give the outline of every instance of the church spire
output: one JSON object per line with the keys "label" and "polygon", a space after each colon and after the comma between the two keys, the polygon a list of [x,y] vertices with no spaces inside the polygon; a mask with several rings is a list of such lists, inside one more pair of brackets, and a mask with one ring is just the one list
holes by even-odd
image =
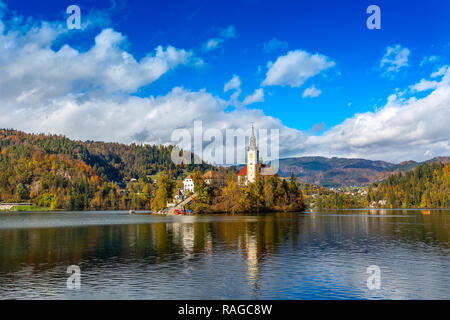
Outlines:
{"label": "church spire", "polygon": [[254,133],[254,129],[253,122],[252,123],[252,134],[250,138],[249,150],[256,150],[257,146],[256,148],[256,138]]}

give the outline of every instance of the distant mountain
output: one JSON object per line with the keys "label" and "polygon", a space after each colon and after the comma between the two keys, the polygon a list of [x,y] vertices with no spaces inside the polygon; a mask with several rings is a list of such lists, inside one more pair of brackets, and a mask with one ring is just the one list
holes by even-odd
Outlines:
{"label": "distant mountain", "polygon": [[393,165],[390,169],[390,171],[407,171],[414,168],[415,167],[421,163],[414,161],[410,160],[408,161],[404,161],[400,163],[396,164]]}
{"label": "distant mountain", "polygon": [[[383,161],[375,161],[363,159],[343,158],[332,157],[334,158],[318,157],[301,157],[280,159],[279,168],[279,172],[281,176],[286,177],[290,176],[292,172],[300,179],[305,182],[319,184],[325,187],[354,186],[352,185],[367,185],[371,183],[385,178],[395,172],[400,171],[407,171],[421,164],[420,162],[410,161],[406,161],[396,164]],[[437,157],[421,163],[436,162],[450,163],[450,157]]]}

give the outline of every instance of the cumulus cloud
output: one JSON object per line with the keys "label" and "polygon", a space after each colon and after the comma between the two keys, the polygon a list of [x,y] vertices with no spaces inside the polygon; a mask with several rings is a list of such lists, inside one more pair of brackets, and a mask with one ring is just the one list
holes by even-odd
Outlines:
{"label": "cumulus cloud", "polygon": [[[51,105],[40,105],[32,107],[33,117],[29,116],[30,112],[23,108],[7,113],[4,107],[0,110],[8,115],[0,118],[0,127],[13,127],[29,132],[49,132],[67,135],[72,138],[87,140],[117,141],[124,143],[136,142],[154,144],[176,144],[180,141],[172,141],[172,133],[177,129],[186,129],[193,135],[194,121],[202,121],[204,131],[211,129],[217,129],[223,132],[227,129],[238,129],[249,130],[252,120],[258,129],[279,129],[282,133],[283,141],[298,142],[302,135],[299,131],[283,126],[279,119],[266,116],[261,110],[240,108],[232,112],[225,112],[228,102],[203,90],[194,92],[177,86],[167,94],[162,96],[143,98],[135,96],[120,97],[106,97],[81,101],[68,96],[53,100]],[[281,146],[281,152],[286,153],[287,149]],[[187,147],[181,143],[180,147]]]}
{"label": "cumulus cloud", "polygon": [[375,112],[369,112],[358,114],[333,127],[320,136],[309,136],[304,144],[304,148],[310,153],[326,156],[335,156],[358,157],[395,161],[401,161],[406,159],[425,160],[433,156],[450,154],[450,132],[447,127],[450,115],[450,73],[448,70],[431,93],[422,99],[418,99],[414,97],[407,98],[396,94],[390,96],[386,105]]}
{"label": "cumulus cloud", "polygon": [[410,87],[413,92],[419,92],[434,89],[438,86],[438,82],[436,81],[430,81],[425,79],[421,79],[421,81],[411,86]]}
{"label": "cumulus cloud", "polygon": [[33,31],[35,36],[31,37],[28,32],[24,36],[12,31],[0,36],[0,47],[4,48],[0,53],[0,94],[3,99],[7,99],[13,102],[31,105],[57,97],[66,95],[112,93],[122,92],[131,93],[159,78],[164,74],[180,65],[187,64],[192,60],[192,52],[170,46],[165,47],[159,46],[153,51],[138,61],[129,53],[120,47],[125,38],[122,34],[111,29],[106,29],[96,36],[94,46],[85,52],[81,52],[67,45],[62,46],[57,52],[50,47],[51,42],[56,39],[58,32],[53,30],[44,23],[41,28]]}
{"label": "cumulus cloud", "polygon": [[230,99],[230,104],[235,105],[240,105],[238,98],[241,92],[241,81],[238,75],[233,75],[233,76],[224,86],[224,92],[233,91],[234,91],[231,96]]}
{"label": "cumulus cloud", "polygon": [[[435,80],[431,80],[421,79],[421,81],[415,84],[410,86],[410,90],[413,92],[418,92],[425,91],[437,88],[440,84],[441,83]],[[441,66],[438,70],[432,73],[431,73],[430,77],[432,78],[436,78],[440,77],[444,75],[448,72],[449,67],[446,64],[445,66]]]}
{"label": "cumulus cloud", "polygon": [[224,86],[224,92],[226,92],[230,90],[234,90],[239,89],[241,85],[241,81],[238,75],[233,75],[233,76]]}
{"label": "cumulus cloud", "polygon": [[408,59],[409,59],[410,51],[408,48],[405,48],[400,45],[396,45],[392,47],[389,46],[386,48],[386,52],[382,59],[380,63],[380,67],[383,71],[383,75],[392,76],[392,74],[399,72],[403,68],[409,66]]}
{"label": "cumulus cloud", "polygon": [[262,88],[258,88],[260,89],[256,89],[253,94],[248,95],[244,98],[243,105],[248,105],[259,102],[264,102],[264,92]]}
{"label": "cumulus cloud", "polygon": [[246,96],[242,102],[238,100],[238,98],[242,91],[241,88],[241,81],[238,75],[234,75],[224,86],[224,92],[233,91],[229,101],[231,105],[242,107],[248,105],[258,102],[264,102],[264,93],[262,88],[256,89],[253,93]]}
{"label": "cumulus cloud", "polygon": [[[28,132],[48,132],[66,135],[74,139],[163,144],[176,143],[170,139],[175,129],[185,128],[192,132],[195,120],[203,120],[204,129],[213,128],[221,130],[230,129],[249,129],[252,120],[258,128],[282,128],[287,140],[303,135],[296,130],[284,127],[278,119],[266,116],[261,110],[251,110],[240,108],[232,112],[226,111],[230,103],[203,90],[193,92],[182,87],[176,87],[166,94],[159,96],[142,97],[132,94],[141,87],[156,80],[164,74],[180,65],[195,62],[192,52],[170,46],[157,48],[139,61],[121,47],[126,38],[120,33],[111,29],[105,29],[98,34],[92,47],[82,52],[66,45],[55,51],[51,46],[60,33],[60,26],[48,22],[24,32],[17,32],[13,28],[0,35],[0,99],[0,127],[14,128]],[[240,91],[241,81],[236,74],[223,89]],[[248,96],[245,104],[262,100],[262,90],[256,90],[254,94]]]}
{"label": "cumulus cloud", "polygon": [[308,79],[317,75],[321,72],[334,66],[335,66],[335,63],[325,56],[317,53],[314,55],[302,50],[289,51],[286,55],[279,57],[274,63],[270,62],[267,64],[268,69],[265,80],[263,81],[262,85],[266,86],[271,85],[278,85],[295,87],[299,87]]}
{"label": "cumulus cloud", "polygon": [[318,97],[322,92],[322,91],[318,89],[313,85],[312,86],[304,90],[303,94],[302,95],[303,98],[309,97],[312,98]]}
{"label": "cumulus cloud", "polygon": [[445,74],[449,68],[449,66],[443,66],[439,68],[438,71],[432,73],[431,76],[433,78],[435,78],[441,76]]}
{"label": "cumulus cloud", "polygon": [[[137,89],[154,81],[177,66],[193,63],[193,54],[187,50],[160,46],[139,60],[120,46],[125,40],[123,34],[108,28],[98,34],[92,47],[85,51],[79,51],[67,45],[56,51],[52,49],[52,44],[61,32],[57,24],[43,23],[20,31],[6,28],[0,35],[0,127],[13,128],[30,132],[59,133],[75,139],[160,144],[177,143],[171,139],[174,130],[184,128],[192,132],[194,121],[201,120],[205,129],[247,129],[253,121],[256,128],[280,130],[280,157],[307,155],[358,157],[396,161],[402,161],[407,159],[424,160],[433,156],[450,154],[448,122],[450,118],[450,72],[448,68],[441,69],[432,75],[437,84],[428,95],[420,99],[397,94],[391,96],[385,106],[376,111],[357,114],[317,136],[311,136],[301,131],[284,126],[279,119],[266,115],[262,110],[246,108],[243,104],[262,100],[265,94],[261,88],[246,97],[239,108],[229,111],[230,102],[203,90],[193,91],[183,87],[175,87],[165,94],[155,96],[143,97],[133,94]],[[335,64],[324,56],[294,51],[275,62],[269,78],[273,81],[295,86]],[[233,76],[229,84],[224,86],[224,92],[240,90],[241,82],[238,76]],[[281,76],[287,64],[294,69],[300,66],[305,67],[296,73]]]}

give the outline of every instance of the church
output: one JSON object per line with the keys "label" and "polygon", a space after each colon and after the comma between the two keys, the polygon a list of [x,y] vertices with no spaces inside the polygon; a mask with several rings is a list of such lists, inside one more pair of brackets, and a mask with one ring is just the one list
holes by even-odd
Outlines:
{"label": "church", "polygon": [[257,147],[253,124],[252,125],[252,133],[246,155],[246,165],[239,171],[238,176],[238,183],[241,185],[248,185],[249,182],[254,183],[256,179],[256,174],[259,167],[261,177],[262,176],[272,176],[276,173],[273,167],[263,164],[259,157],[259,151]]}

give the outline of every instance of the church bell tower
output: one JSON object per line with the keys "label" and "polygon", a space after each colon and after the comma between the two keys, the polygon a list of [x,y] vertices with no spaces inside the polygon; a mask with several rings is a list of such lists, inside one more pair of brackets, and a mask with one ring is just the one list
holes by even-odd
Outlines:
{"label": "church bell tower", "polygon": [[247,152],[247,181],[253,183],[255,182],[256,178],[256,171],[258,166],[259,152],[256,145],[256,136],[255,138],[253,123],[252,124],[252,134],[250,138],[250,141],[249,146]]}

